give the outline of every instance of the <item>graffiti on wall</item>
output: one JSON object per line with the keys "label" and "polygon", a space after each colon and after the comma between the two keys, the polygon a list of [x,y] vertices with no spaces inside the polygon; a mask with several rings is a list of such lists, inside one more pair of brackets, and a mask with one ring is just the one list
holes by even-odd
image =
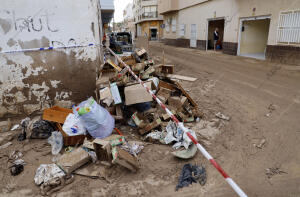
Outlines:
{"label": "graffiti on wall", "polygon": [[[3,22],[0,25],[2,24],[2,30],[3,28],[5,34],[9,31],[24,32],[39,32],[44,30],[45,31],[54,32],[58,32],[59,30],[55,25],[51,23],[51,19],[56,15],[53,13],[49,13],[47,10],[41,9],[33,15],[32,16],[18,17],[17,16],[14,10],[0,10],[0,17]],[[6,28],[4,27],[3,26],[4,23],[6,26]],[[7,27],[8,27],[10,28],[8,30]]]}

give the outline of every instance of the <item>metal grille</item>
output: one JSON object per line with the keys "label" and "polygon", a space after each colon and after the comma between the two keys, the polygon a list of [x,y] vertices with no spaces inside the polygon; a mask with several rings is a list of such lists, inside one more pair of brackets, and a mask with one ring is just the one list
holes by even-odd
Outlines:
{"label": "metal grille", "polygon": [[300,10],[298,11],[282,12],[279,17],[278,25],[277,38],[277,43],[294,44],[299,44],[300,42]]}

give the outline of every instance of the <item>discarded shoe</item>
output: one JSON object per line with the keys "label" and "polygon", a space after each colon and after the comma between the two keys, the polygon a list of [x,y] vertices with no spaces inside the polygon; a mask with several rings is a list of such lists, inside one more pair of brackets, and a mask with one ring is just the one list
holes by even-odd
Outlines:
{"label": "discarded shoe", "polygon": [[193,183],[197,183],[197,180],[203,186],[206,182],[206,171],[204,167],[202,166],[199,167],[199,166],[189,164],[185,164],[183,167],[183,168],[178,181],[178,185],[176,187],[176,191],[181,188],[186,187]]}
{"label": "discarded shoe", "polygon": [[11,170],[11,175],[14,176],[18,175],[24,170],[24,166],[21,164],[16,164],[12,166],[10,172]]}

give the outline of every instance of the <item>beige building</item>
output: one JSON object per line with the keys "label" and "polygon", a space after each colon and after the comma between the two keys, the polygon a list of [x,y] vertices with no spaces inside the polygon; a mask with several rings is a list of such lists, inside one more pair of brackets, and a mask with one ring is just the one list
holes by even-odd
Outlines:
{"label": "beige building", "polygon": [[126,7],[123,12],[124,24],[124,31],[129,32],[131,33],[132,37],[135,37],[135,26],[134,22],[133,9],[132,10],[133,4],[131,3],[129,3]]}
{"label": "beige building", "polygon": [[135,34],[137,36],[144,36],[148,37],[149,40],[157,40],[161,38],[163,34],[163,31],[161,27],[163,23],[163,18],[162,16],[158,14],[158,0],[134,0],[133,3],[133,11],[135,26],[136,31]]}
{"label": "beige building", "polygon": [[224,53],[228,54],[244,56],[262,59],[268,59],[285,63],[300,65],[300,1],[272,0],[197,0],[159,0],[158,12],[164,16],[164,35],[163,39],[165,43],[177,46],[197,48],[207,50],[213,49],[213,34],[215,29],[218,28],[220,38],[218,44],[218,48],[223,50]]}

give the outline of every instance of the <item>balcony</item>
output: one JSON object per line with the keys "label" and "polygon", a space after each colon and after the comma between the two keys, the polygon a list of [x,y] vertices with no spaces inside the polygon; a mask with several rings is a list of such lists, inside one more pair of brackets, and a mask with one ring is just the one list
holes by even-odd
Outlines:
{"label": "balcony", "polygon": [[158,6],[158,10],[159,14],[163,14],[161,15],[168,13],[168,12],[177,11],[179,10],[179,0],[159,0]]}
{"label": "balcony", "polygon": [[112,20],[114,13],[114,2],[110,0],[99,0],[100,2],[101,8],[101,12],[102,22],[105,24],[110,23],[111,19]]}
{"label": "balcony", "polygon": [[142,20],[145,19],[157,18],[158,16],[158,12],[146,12],[142,14]]}

